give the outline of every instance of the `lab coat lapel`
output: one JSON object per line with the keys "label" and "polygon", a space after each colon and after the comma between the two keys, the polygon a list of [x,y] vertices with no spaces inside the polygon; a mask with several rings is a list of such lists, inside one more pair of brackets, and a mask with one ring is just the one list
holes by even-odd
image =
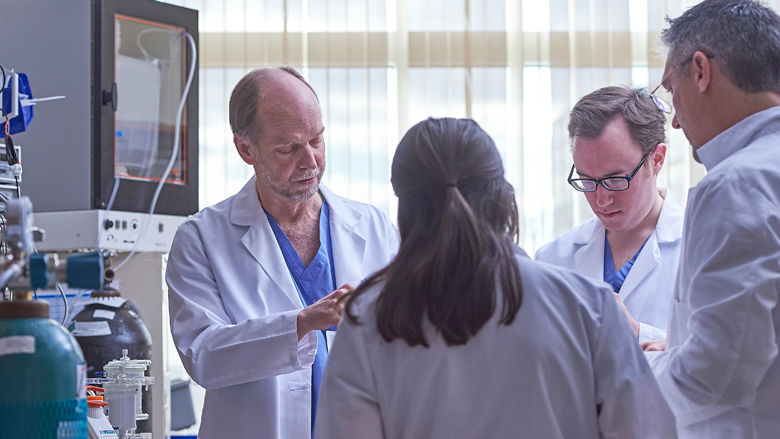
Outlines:
{"label": "lab coat lapel", "polygon": [[579,231],[574,241],[578,248],[574,255],[576,272],[587,277],[603,281],[604,241],[605,230],[602,224],[595,218],[586,223]]}
{"label": "lab coat lapel", "polygon": [[275,283],[289,301],[298,308],[302,308],[303,306],[269,222],[260,204],[255,187],[255,176],[242,189],[234,199],[231,212],[231,222],[238,225],[250,226],[241,239],[241,242],[270,279]]}
{"label": "lab coat lapel", "polygon": [[643,283],[648,275],[660,265],[660,250],[658,244],[657,233],[653,232],[635,261],[624,281],[620,291],[620,298],[624,301]]}
{"label": "lab coat lapel", "polygon": [[628,274],[620,291],[621,300],[625,300],[643,284],[647,282],[646,277],[657,268],[661,267],[661,257],[660,246],[680,240],[679,232],[683,218],[683,212],[671,198],[667,189],[658,188],[664,200],[654,233],[652,233]]}
{"label": "lab coat lapel", "polygon": [[322,184],[320,189],[330,207],[330,227],[333,252],[334,269],[336,278],[336,286],[340,287],[345,283],[349,283],[353,286],[357,287],[359,283],[363,281],[362,273],[363,257],[366,244],[366,240],[357,226],[362,215],[352,208],[341,198],[335,195]]}

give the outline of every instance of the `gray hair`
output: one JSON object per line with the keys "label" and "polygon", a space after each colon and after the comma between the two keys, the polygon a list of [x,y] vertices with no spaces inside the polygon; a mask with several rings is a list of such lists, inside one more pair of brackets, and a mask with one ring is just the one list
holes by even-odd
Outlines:
{"label": "gray hair", "polygon": [[648,93],[646,89],[638,89],[616,86],[609,86],[594,91],[580,99],[571,111],[568,127],[569,136],[573,143],[574,137],[595,138],[600,136],[606,126],[616,117],[620,116],[627,122],[630,136],[644,154],[651,152],[659,144],[665,142],[665,113],[658,108]]}
{"label": "gray hair", "polygon": [[284,71],[297,78],[311,90],[318,102],[319,100],[316,93],[312,87],[300,73],[292,67],[286,66],[264,68],[253,70],[242,77],[232,91],[229,103],[229,122],[233,133],[241,136],[256,144],[260,137],[260,125],[258,121],[258,103],[262,96],[262,87],[269,73],[273,71]]}
{"label": "gray hair", "polygon": [[704,52],[707,56],[715,58],[725,77],[744,92],[753,93],[765,91],[780,92],[780,16],[757,0],[706,0],[689,9],[682,15],[676,19],[667,18],[670,27],[662,32],[661,39],[670,49],[669,60],[682,68],[696,50]]}

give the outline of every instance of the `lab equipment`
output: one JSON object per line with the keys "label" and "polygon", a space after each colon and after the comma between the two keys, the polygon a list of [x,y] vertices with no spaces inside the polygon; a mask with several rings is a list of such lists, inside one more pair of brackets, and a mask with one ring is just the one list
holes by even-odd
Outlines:
{"label": "lab equipment", "polygon": [[141,434],[136,434],[136,421],[148,419],[149,415],[143,412],[142,401],[142,387],[147,386],[154,383],[154,377],[144,375],[147,368],[151,365],[151,361],[147,360],[129,359],[127,349],[122,349],[122,357],[117,360],[112,360],[103,367],[105,378],[97,378],[88,380],[93,384],[102,384],[104,389],[104,396],[109,408],[109,421],[116,429],[119,439],[129,439],[140,438]]}
{"label": "lab equipment", "polygon": [[[22,180],[21,166],[20,162],[15,165],[9,164],[8,150],[5,143],[0,142],[0,199],[4,200],[18,198],[17,188],[17,184],[21,184]],[[21,161],[21,149],[19,144],[14,145],[14,152],[17,160]],[[10,162],[14,162],[13,157]]]}
{"label": "lab equipment", "polygon": [[[129,262],[118,276],[124,295],[133,298],[144,311],[146,321],[152,329],[155,376],[164,383],[154,387],[154,437],[165,437],[167,409],[167,310],[163,306],[165,256],[177,227],[198,208],[198,75],[195,49],[199,40],[197,11],[153,0],[73,0],[66,3],[46,0],[28,0],[4,5],[2,17],[14,17],[3,25],[7,34],[56,35],[56,38],[30,38],[23,46],[5,47],[1,62],[26,71],[38,94],[50,89],[58,92],[66,86],[68,98],[36,108],[35,126],[46,126],[46,131],[30,130],[24,133],[25,159],[25,184],[22,191],[36,202],[36,224],[48,230],[47,240],[36,244],[39,251],[69,251],[88,249],[143,252],[131,260],[120,253]],[[158,187],[162,187],[153,215],[148,214]]]}
{"label": "lab equipment", "polygon": [[[30,293],[16,291],[14,295],[17,300],[0,302],[0,387],[3,391],[0,395],[0,424],[10,437],[45,438],[51,437],[80,438],[86,436],[86,401],[85,397],[86,371],[84,359],[76,340],[63,328],[49,318],[48,303],[29,300]],[[34,233],[32,225],[32,205],[27,197],[7,201],[5,208],[6,226],[2,237],[8,252],[2,256],[3,271],[0,275],[0,287],[4,287],[29,271],[29,256],[34,250]]]}
{"label": "lab equipment", "polygon": [[5,228],[2,233],[2,240],[7,250],[0,261],[4,270],[0,275],[0,287],[8,287],[12,292],[24,295],[29,291],[41,288],[53,288],[60,282],[66,282],[71,288],[101,289],[103,285],[104,265],[101,252],[78,253],[72,254],[61,260],[57,254],[35,253],[35,242],[40,242],[44,235],[43,231],[33,226],[33,205],[28,197],[23,196],[18,199],[6,201],[4,208]]}
{"label": "lab equipment", "polygon": [[[7,134],[14,134],[25,131],[30,123],[34,115],[32,104],[22,105],[22,98],[26,101],[33,98],[29,80],[25,73],[10,72],[6,72],[7,82],[0,87],[0,94],[2,97],[2,106],[5,118],[0,119],[3,123],[0,127],[0,136],[4,136]],[[6,132],[5,121],[6,116],[9,119],[8,132]]]}
{"label": "lab equipment", "polygon": [[0,301],[0,389],[0,422],[3,437],[41,439],[54,437],[80,439],[87,436],[87,407],[85,394],[86,376],[86,365],[80,348],[69,332],[48,317],[48,303],[26,300]]}
{"label": "lab equipment", "polygon": [[[102,290],[93,291],[85,302],[81,302],[83,308],[76,314],[68,325],[80,346],[86,361],[88,378],[98,378],[98,374],[102,375],[103,367],[110,361],[120,357],[123,346],[128,351],[128,355],[133,358],[152,360],[152,337],[142,317],[140,310],[132,300],[121,297],[119,291],[110,287],[106,287]],[[138,423],[137,432],[151,432],[151,420],[143,420]],[[152,408],[152,392],[143,392],[142,402],[144,407]]]}
{"label": "lab equipment", "polygon": [[110,423],[105,412],[108,403],[104,401],[102,396],[87,396],[88,411],[88,415],[87,419],[89,439],[118,439],[117,435]]}
{"label": "lab equipment", "polygon": [[184,221],[186,217],[171,215],[150,215],[134,212],[95,210],[84,210],[82,211],[52,212],[35,212],[36,224],[47,231],[47,239],[38,246],[39,250],[54,251],[64,251],[76,249],[95,248],[119,251],[130,251],[135,247],[138,252],[168,252],[177,228]]}
{"label": "lab equipment", "polygon": [[175,379],[170,382],[171,405],[171,430],[181,430],[195,425],[197,421],[195,415],[190,386],[191,383],[189,379]]}
{"label": "lab equipment", "polygon": [[[6,22],[4,29],[9,35],[58,35],[54,38],[28,38],[23,45],[4,46],[2,64],[23,68],[37,90],[69,90],[67,99],[49,103],[44,111],[35,111],[36,125],[46,126],[47,130],[32,130],[24,134],[24,144],[36,146],[25,151],[26,181],[24,192],[36,201],[36,212],[106,210],[115,191],[113,210],[127,212],[147,212],[159,181],[164,180],[155,212],[164,215],[189,215],[198,211],[198,72],[196,67],[177,130],[177,112],[195,53],[191,48],[186,33],[198,42],[198,16],[195,10],[151,0],[75,0],[67,2],[52,2],[47,0],[4,3],[2,15],[15,18]],[[172,155],[175,160],[170,172],[163,176]],[[178,136],[179,149],[174,151],[174,138]],[[94,242],[78,248],[93,248]]]}
{"label": "lab equipment", "polygon": [[41,98],[33,98],[32,90],[28,76],[24,73],[18,73],[0,66],[2,70],[2,82],[0,82],[0,104],[2,107],[2,114],[0,118],[0,136],[19,133],[26,130],[34,117],[34,113],[33,106],[39,102],[64,99],[64,96],[52,96]]}

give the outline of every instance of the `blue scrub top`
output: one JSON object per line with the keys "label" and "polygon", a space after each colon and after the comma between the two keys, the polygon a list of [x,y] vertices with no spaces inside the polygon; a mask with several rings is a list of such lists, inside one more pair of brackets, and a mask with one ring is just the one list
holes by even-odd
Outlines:
{"label": "blue scrub top", "polygon": [[604,265],[603,277],[604,281],[611,285],[615,293],[619,292],[634,263],[647,241],[647,238],[646,240],[635,254],[630,261],[626,262],[620,269],[616,271],[615,268],[610,247],[605,232],[604,253]]}
{"label": "blue scrub top", "polygon": [[[270,214],[265,212],[284,258],[285,262],[292,277],[299,295],[305,306],[309,306],[336,289],[336,284],[329,221],[329,208],[323,197],[322,209],[320,215],[319,225],[320,245],[319,250],[309,265],[305,266],[298,254],[282,230]],[[327,361],[327,347],[325,331],[317,331],[318,347],[312,367],[312,401],[311,426],[313,435],[317,404],[322,376]],[[336,330],[334,326],[329,330]]]}

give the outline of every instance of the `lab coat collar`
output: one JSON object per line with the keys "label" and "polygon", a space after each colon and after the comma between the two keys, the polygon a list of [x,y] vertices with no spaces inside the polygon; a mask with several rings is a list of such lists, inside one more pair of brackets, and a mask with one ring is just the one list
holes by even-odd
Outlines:
{"label": "lab coat collar", "polygon": [[668,189],[660,188],[658,190],[664,199],[655,230],[648,239],[627,276],[620,291],[621,300],[626,300],[639,286],[652,271],[660,267],[661,259],[660,246],[681,240],[680,231],[682,227],[683,215],[681,208],[671,199]]}
{"label": "lab coat collar", "polygon": [[289,300],[297,308],[304,307],[288,269],[267,217],[263,212],[257,193],[255,183],[257,178],[253,176],[232,200],[230,219],[233,224],[241,226],[248,226],[247,230],[241,238],[241,243]]}
{"label": "lab coat collar", "polygon": [[681,239],[680,232],[682,228],[683,216],[683,211],[671,196],[668,190],[664,188],[658,188],[664,199],[661,211],[657,222],[655,231],[657,238],[659,244],[673,243]]}
{"label": "lab coat collar", "polygon": [[[233,224],[246,226],[255,224],[262,213],[260,204],[256,189],[256,176],[253,176],[243,187],[234,198],[231,210],[231,221]],[[344,199],[336,195],[330,190],[325,185],[321,184],[319,189],[327,202],[329,203],[332,217],[341,223],[342,226],[351,229],[357,224],[361,217],[360,213],[345,202]]]}
{"label": "lab coat collar", "polygon": [[622,300],[626,300],[633,292],[637,290],[639,286],[649,274],[660,266],[660,250],[658,244],[658,239],[657,235],[651,234],[626,277],[619,293]]}
{"label": "lab coat collar", "polygon": [[[230,217],[231,223],[243,226],[249,226],[258,222],[258,217],[261,216],[261,207],[256,189],[256,176],[253,176],[242,188],[233,199]],[[267,223],[267,217],[265,222]]]}
{"label": "lab coat collar", "polygon": [[605,229],[602,223],[595,217],[593,217],[581,225],[575,234],[574,241],[574,245],[583,245],[592,242],[600,236],[603,240]]}
{"label": "lab coat collar", "polygon": [[[264,215],[258,198],[255,185],[257,176],[253,176],[234,198],[230,217],[233,224],[250,227],[240,240],[254,258],[285,293],[292,302],[298,306],[302,305],[266,215]],[[361,278],[362,262],[366,243],[366,238],[358,226],[362,215],[348,203],[321,184],[320,191],[330,207],[330,226],[336,284],[338,288],[349,280]]]}
{"label": "lab coat collar", "polygon": [[574,255],[576,271],[580,273],[588,273],[600,278],[603,271],[605,229],[602,223],[596,218],[591,218],[580,227],[574,239],[574,243],[577,248]]}
{"label": "lab coat collar", "polygon": [[[621,297],[624,301],[637,287],[660,263],[660,252],[659,245],[675,242],[681,238],[679,232],[683,218],[683,213],[681,209],[671,198],[667,189],[659,188],[664,200],[654,233],[649,237],[648,241],[632,267],[621,289]],[[603,272],[605,228],[597,218],[593,218],[582,225],[574,239],[574,244],[579,246],[574,255],[576,270],[581,273],[591,273],[600,279]]]}
{"label": "lab coat collar", "polygon": [[780,105],[753,114],[728,128],[703,145],[696,151],[699,158],[709,172],[729,156],[748,145],[756,138],[771,132],[777,132],[780,128]]}
{"label": "lab coat collar", "polygon": [[366,238],[359,226],[362,215],[342,198],[336,195],[324,185],[320,185],[320,191],[330,207],[330,224],[333,253],[334,267],[337,288],[352,279],[361,279],[362,264],[366,243]]}
{"label": "lab coat collar", "polygon": [[[605,228],[597,218],[593,218],[588,224],[587,230],[581,229],[575,242],[581,245],[576,251],[574,256],[576,271],[601,280],[603,276],[604,256]],[[638,257],[628,275],[620,291],[620,295],[623,301],[635,291],[637,286],[657,265],[660,255],[655,235],[651,235],[643,250]],[[589,241],[584,243],[580,242],[589,234]]]}

